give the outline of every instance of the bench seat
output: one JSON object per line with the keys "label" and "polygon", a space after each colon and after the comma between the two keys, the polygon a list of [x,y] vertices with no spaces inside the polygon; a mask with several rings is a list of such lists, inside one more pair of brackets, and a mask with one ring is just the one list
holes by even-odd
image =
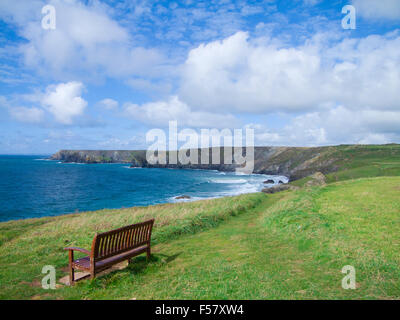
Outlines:
{"label": "bench seat", "polygon": [[[138,248],[133,249],[121,254],[102,260],[95,262],[95,264],[96,270],[105,269],[109,266],[120,262],[128,259],[145,252],[147,251],[147,246],[143,246]],[[87,256],[74,260],[73,265],[75,267],[78,269],[86,270],[90,271],[90,256]]]}
{"label": "bench seat", "polygon": [[[96,234],[92,242],[92,247],[91,251],[76,247],[63,248],[69,252],[70,285],[74,284],[74,270],[77,269],[89,272],[92,279],[95,277],[96,273],[100,272],[116,264],[125,260],[129,260],[138,255],[146,252],[149,259],[151,251],[150,243],[152,228],[154,223],[154,219],[102,233]],[[78,259],[74,259],[74,251],[84,252],[88,255]]]}

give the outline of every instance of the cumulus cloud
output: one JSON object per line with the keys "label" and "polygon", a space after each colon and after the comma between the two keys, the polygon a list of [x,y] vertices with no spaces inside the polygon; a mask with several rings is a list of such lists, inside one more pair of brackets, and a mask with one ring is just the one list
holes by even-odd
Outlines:
{"label": "cumulus cloud", "polygon": [[381,36],[376,35],[358,39],[344,39],[340,41],[324,41],[322,35],[316,35],[302,45],[295,47],[289,47],[279,43],[276,39],[250,39],[247,33],[239,32],[223,40],[201,45],[190,51],[184,67],[180,96],[182,100],[194,107],[203,109],[232,110],[243,112],[302,111],[321,108],[328,106],[342,104],[352,108],[370,108],[395,109],[399,107],[398,93],[400,89],[400,37],[397,31]]}
{"label": "cumulus cloud", "polygon": [[221,41],[217,41],[202,45],[190,51],[185,65],[181,91],[183,100],[196,107],[214,109],[230,109],[249,112],[266,111],[276,108],[290,110],[294,110],[317,104],[320,93],[316,92],[314,88],[320,83],[318,77],[320,69],[320,58],[315,54],[294,48],[278,48],[273,44],[256,44],[248,41],[249,35],[245,32],[240,32]]}
{"label": "cumulus cloud", "polygon": [[[170,120],[178,120],[178,125],[196,128],[220,128],[240,126],[238,119],[254,121],[260,115],[282,113],[291,120],[277,129],[266,128],[261,124],[253,124],[259,144],[290,145],[309,145],[400,141],[400,99],[400,35],[398,30],[382,35],[372,35],[362,38],[345,38],[347,33],[317,33],[300,43],[302,36],[290,44],[282,31],[279,37],[273,37],[274,32],[264,33],[272,25],[260,23],[254,36],[238,30],[245,28],[243,23],[229,24],[232,17],[228,3],[224,10],[212,15],[206,10],[192,10],[190,22],[187,15],[179,15],[179,8],[173,10],[176,14],[167,28],[178,33],[159,32],[153,36],[163,39],[179,39],[186,32],[193,33],[187,44],[195,46],[189,53],[183,65],[179,63],[183,51],[176,54],[173,76],[180,74],[180,83],[170,83],[171,69],[165,65],[165,58],[158,50],[145,48],[135,41],[141,37],[130,32],[112,17],[113,13],[107,5],[98,1],[83,2],[76,0],[37,0],[23,1],[1,0],[0,5],[0,19],[17,26],[16,33],[27,41],[16,43],[26,65],[52,78],[63,78],[62,83],[48,87],[27,109],[26,104],[13,101],[5,109],[15,120],[33,123],[43,121],[44,111],[52,113],[58,123],[70,125],[84,113],[88,103],[82,98],[83,86],[82,82],[65,82],[74,79],[95,81],[104,77],[114,77],[135,89],[168,98],[142,104],[127,103],[122,107],[126,115],[151,126],[166,126]],[[353,0],[358,15],[371,19],[400,19],[400,2],[396,0]],[[42,30],[40,22],[43,4],[54,4],[57,11],[57,30]],[[118,101],[105,99],[97,104],[108,110],[118,109]],[[280,27],[289,23],[288,16],[277,15],[274,20]],[[147,15],[155,12],[149,3],[144,10],[138,10],[137,15]],[[243,15],[259,12],[257,8],[243,7]],[[214,28],[198,27],[196,22],[205,20]],[[226,37],[222,40],[197,45],[199,41],[208,41],[217,37]],[[196,25],[197,33],[186,29],[187,25]],[[318,0],[303,0],[311,6]],[[154,25],[166,25],[160,20],[155,20]],[[134,6],[120,3],[119,7]],[[175,96],[169,96],[176,87]],[[145,23],[139,28],[147,28]],[[0,99],[0,106],[5,103]]]}
{"label": "cumulus cloud", "polygon": [[[187,126],[200,127],[230,127],[234,118],[233,114],[264,114],[279,113],[289,115],[292,120],[278,130],[271,130],[263,127],[256,129],[259,144],[290,145],[318,145],[344,143],[388,142],[400,139],[400,102],[399,98],[400,86],[400,37],[398,31],[383,35],[375,35],[358,39],[338,38],[329,34],[318,34],[301,45],[289,46],[276,39],[258,38],[251,39],[246,32],[239,32],[221,41],[216,41],[201,45],[190,51],[184,65],[179,95],[172,97],[167,101],[148,103],[140,106],[132,104],[125,106],[126,111],[136,119],[149,124],[166,124],[168,120],[177,120]],[[229,114],[232,119],[222,116],[223,112]]]}
{"label": "cumulus cloud", "polygon": [[356,9],[358,14],[366,18],[371,19],[388,19],[392,20],[396,19],[400,19],[400,1],[396,0],[353,0],[352,2]]}
{"label": "cumulus cloud", "polygon": [[112,99],[107,98],[107,99],[100,100],[98,104],[102,107],[108,110],[116,110],[118,108],[119,104],[118,102]]}
{"label": "cumulus cloud", "polygon": [[34,108],[20,107],[11,107],[9,110],[10,115],[15,119],[20,122],[31,123],[41,123],[44,117],[44,111],[41,109],[33,107]]}
{"label": "cumulus cloud", "polygon": [[183,102],[176,96],[172,96],[166,101],[160,101],[147,103],[140,105],[129,103],[125,104],[124,107],[126,114],[135,119],[144,123],[157,126],[167,126],[169,121],[177,121],[179,126],[186,126],[198,128],[209,128],[234,127],[238,122],[232,114],[222,114],[199,111],[193,111],[187,104]]}
{"label": "cumulus cloud", "polygon": [[62,124],[72,124],[75,117],[82,115],[87,105],[87,103],[81,96],[84,87],[81,82],[69,82],[67,83],[61,83],[57,85],[52,85],[47,88],[46,92],[42,98],[41,102],[45,109],[49,111],[55,117],[56,121]]}
{"label": "cumulus cloud", "polygon": [[[163,56],[155,49],[148,49],[134,43],[128,31],[109,16],[112,9],[96,0],[86,5],[77,0],[21,1],[3,0],[0,5],[0,17],[18,26],[17,30],[20,36],[26,39],[26,43],[20,45],[18,51],[22,54],[25,64],[29,67],[54,78],[66,78],[72,75],[84,76],[89,70],[93,82],[96,78],[93,74],[115,77],[137,75],[151,76],[164,60]],[[46,4],[54,5],[56,12],[56,30],[44,30],[40,22],[42,18],[41,9]]]}
{"label": "cumulus cloud", "polygon": [[400,140],[400,110],[395,111],[367,110],[354,110],[346,108],[342,105],[331,109],[306,113],[295,117],[286,125],[279,130],[271,130],[260,124],[252,124],[251,127],[256,131],[255,135],[258,145],[291,145],[296,146],[331,145],[345,143],[387,143]]}

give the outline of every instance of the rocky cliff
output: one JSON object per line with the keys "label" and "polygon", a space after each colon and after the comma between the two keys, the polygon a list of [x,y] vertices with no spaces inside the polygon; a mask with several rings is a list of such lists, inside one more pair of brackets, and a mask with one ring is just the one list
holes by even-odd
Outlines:
{"label": "rocky cliff", "polygon": [[[347,168],[361,167],[378,155],[382,156],[385,154],[392,157],[400,157],[400,145],[396,144],[390,145],[347,145],[320,147],[256,147],[254,153],[254,173],[280,175],[284,175],[290,178],[290,180],[296,180],[310,175],[319,172],[326,174]],[[97,150],[61,150],[52,156],[51,159],[66,162],[89,163],[129,163],[135,167],[181,168],[202,169],[206,169],[224,171],[233,171],[239,166],[236,164],[210,164],[206,165],[198,164],[181,165],[183,164],[152,165],[146,161],[146,150],[111,150],[107,151]],[[224,159],[223,148],[220,151],[220,158]],[[213,151],[209,148],[210,159]],[[201,153],[199,149],[199,160]]]}
{"label": "rocky cliff", "polygon": [[136,150],[61,150],[56,153],[49,158],[52,160],[58,160],[63,162],[72,163],[126,163],[131,164],[134,166],[142,166],[146,164],[146,152],[142,150],[134,151]]}
{"label": "rocky cliff", "polygon": [[[298,179],[309,175],[319,171],[325,174],[331,172],[335,171],[339,168],[336,163],[340,160],[337,154],[338,150],[341,146],[336,147],[322,147],[310,148],[288,147],[256,147],[254,157],[255,161],[254,166],[254,173],[267,174],[276,174],[288,176],[292,180]],[[149,164],[146,160],[146,150],[61,150],[52,156],[51,159],[65,162],[88,163],[129,163],[133,166],[140,167],[177,168],[206,169],[224,171],[233,171],[239,166],[236,164],[191,164],[185,165],[179,164],[155,165]],[[221,149],[220,157],[223,159],[223,149]],[[209,149],[210,159],[212,153]],[[199,151],[199,159],[201,153]]]}

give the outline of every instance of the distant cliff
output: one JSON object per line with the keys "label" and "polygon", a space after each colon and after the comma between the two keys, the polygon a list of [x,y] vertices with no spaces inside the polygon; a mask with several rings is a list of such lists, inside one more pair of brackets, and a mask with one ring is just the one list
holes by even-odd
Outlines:
{"label": "distant cliff", "polygon": [[[400,156],[400,147],[397,143],[390,145],[347,145],[320,147],[256,147],[254,155],[254,173],[280,175],[284,175],[290,178],[290,180],[296,180],[307,176],[316,172],[321,172],[325,174],[334,172],[345,168],[362,166],[364,159],[370,159],[375,156],[384,153],[390,153],[391,155]],[[129,163],[133,166],[140,167],[177,168],[206,169],[225,171],[234,171],[238,164],[211,164],[207,165],[197,164],[183,165],[179,164],[175,165],[151,165],[146,160],[146,150],[79,150],[61,150],[52,156],[51,159],[66,162],[89,163]],[[223,159],[223,151],[221,151],[221,159]]]}
{"label": "distant cliff", "polygon": [[146,164],[146,151],[141,150],[137,151],[133,150],[61,150],[51,156],[50,160],[58,160],[63,162],[72,163],[126,163],[131,164],[135,166],[142,166]]}

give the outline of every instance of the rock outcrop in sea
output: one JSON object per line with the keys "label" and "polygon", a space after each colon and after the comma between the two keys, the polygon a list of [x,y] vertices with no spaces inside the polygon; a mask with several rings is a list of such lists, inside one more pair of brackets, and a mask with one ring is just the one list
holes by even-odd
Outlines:
{"label": "rock outcrop in sea", "polygon": [[267,184],[273,184],[276,182],[274,180],[270,179],[267,180],[262,183]]}
{"label": "rock outcrop in sea", "polygon": [[175,197],[175,199],[179,200],[186,199],[191,199],[191,197],[187,195],[183,195]]}

